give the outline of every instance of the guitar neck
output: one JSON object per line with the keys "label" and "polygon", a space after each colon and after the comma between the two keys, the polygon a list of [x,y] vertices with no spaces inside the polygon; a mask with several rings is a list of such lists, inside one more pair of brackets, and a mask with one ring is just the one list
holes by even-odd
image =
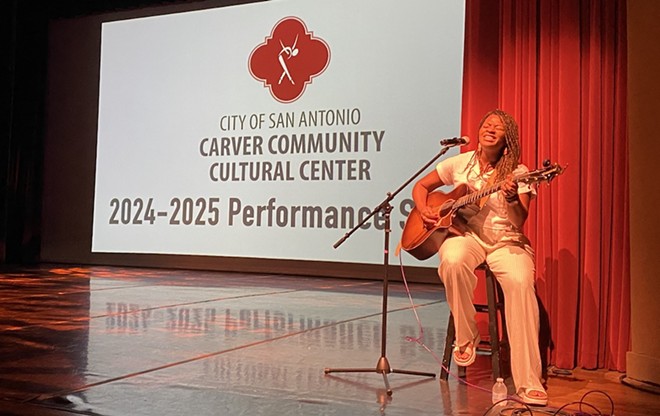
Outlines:
{"label": "guitar neck", "polygon": [[[457,199],[453,205],[453,209],[458,209],[462,207],[478,201],[482,198],[496,192],[500,189],[502,185],[505,181],[503,180],[491,185],[485,187],[476,192],[470,193],[461,197]],[[515,177],[511,179],[515,182],[518,182],[521,177]]]}

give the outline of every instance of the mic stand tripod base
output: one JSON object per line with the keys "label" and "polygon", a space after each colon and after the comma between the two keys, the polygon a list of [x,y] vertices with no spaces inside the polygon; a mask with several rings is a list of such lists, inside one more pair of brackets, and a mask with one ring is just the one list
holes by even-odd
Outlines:
{"label": "mic stand tripod base", "polygon": [[[389,278],[389,250],[390,230],[391,221],[390,214],[392,210],[392,205],[388,202],[409,183],[412,181],[412,177],[394,193],[388,193],[388,197],[375,209],[348,233],[346,235],[342,241],[344,240],[377,212],[382,212],[385,219],[384,234],[383,261],[384,271],[383,288],[381,318],[381,355],[375,368],[355,368],[337,369],[325,368],[324,372],[327,374],[334,372],[373,372],[382,374],[388,396],[392,396],[392,391],[387,378],[387,374],[394,373],[423,376],[435,378],[435,373],[420,372],[405,370],[391,369],[386,356],[387,330],[387,310]],[[436,156],[437,158],[447,151],[447,147]],[[422,171],[420,170],[415,176],[416,176]]]}
{"label": "mic stand tripod base", "polygon": [[387,395],[391,396],[393,392],[388,381],[387,374],[394,373],[423,376],[427,377],[436,378],[436,373],[430,373],[406,370],[392,369],[386,356],[381,356],[375,368],[325,368],[324,373],[326,374],[338,372],[372,372],[382,374],[386,390]]}

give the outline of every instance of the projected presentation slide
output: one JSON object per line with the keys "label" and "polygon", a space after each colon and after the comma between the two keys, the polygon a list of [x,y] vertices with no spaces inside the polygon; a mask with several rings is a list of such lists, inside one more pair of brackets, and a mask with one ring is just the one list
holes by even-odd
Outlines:
{"label": "projected presentation slide", "polygon": [[[459,135],[463,63],[464,1],[415,0],[407,2],[383,0],[294,0],[268,2],[102,23],[98,133],[92,251],[102,253],[145,253],[327,261],[357,263],[383,262],[384,217],[379,211],[336,248],[332,246],[440,151],[440,139]],[[390,245],[393,254],[412,204],[410,185],[392,199]],[[446,156],[459,152],[454,147]]]}

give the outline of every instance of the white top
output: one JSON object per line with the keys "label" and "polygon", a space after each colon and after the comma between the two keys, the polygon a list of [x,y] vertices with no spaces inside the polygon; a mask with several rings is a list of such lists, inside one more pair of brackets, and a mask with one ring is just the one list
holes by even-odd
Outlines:
{"label": "white top", "polygon": [[[508,218],[507,203],[500,191],[490,194],[481,210],[469,220],[468,226],[473,233],[480,237],[483,242],[489,245],[512,242],[522,243],[528,245],[529,241],[518,228],[511,223]],[[469,168],[471,158],[475,155],[475,151],[470,151],[445,159],[437,164],[436,169],[440,178],[445,185],[467,184],[470,193],[481,189],[488,181],[494,170],[490,170],[482,175],[479,164],[476,159]],[[536,197],[536,190],[528,184],[519,183],[518,190],[519,194],[529,193],[531,198]],[[514,170],[513,175],[520,175],[530,171],[525,165],[521,164]]]}

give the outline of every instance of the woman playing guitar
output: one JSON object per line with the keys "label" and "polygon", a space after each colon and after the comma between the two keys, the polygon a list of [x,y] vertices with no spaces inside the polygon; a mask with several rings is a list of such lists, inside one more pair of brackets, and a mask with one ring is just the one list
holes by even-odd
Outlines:
{"label": "woman playing guitar", "polygon": [[445,287],[447,299],[454,318],[456,334],[456,345],[453,355],[457,365],[468,366],[474,362],[479,338],[473,303],[473,293],[478,280],[473,270],[485,261],[502,286],[505,298],[505,313],[511,353],[511,371],[516,392],[526,404],[547,405],[547,395],[541,381],[541,358],[538,344],[539,324],[539,313],[534,284],[535,273],[533,251],[522,230],[527,217],[530,202],[536,191],[528,184],[513,180],[516,176],[528,172],[528,168],[520,163],[520,153],[517,123],[510,115],[498,109],[486,114],[479,124],[478,149],[442,160],[434,170],[415,183],[412,195],[424,227],[430,230],[437,226],[445,214],[440,207],[431,202],[435,189],[445,185],[453,185],[462,192],[474,192],[496,184],[499,191],[490,193],[450,215],[452,237],[441,240],[438,251],[440,262],[438,273]]}

